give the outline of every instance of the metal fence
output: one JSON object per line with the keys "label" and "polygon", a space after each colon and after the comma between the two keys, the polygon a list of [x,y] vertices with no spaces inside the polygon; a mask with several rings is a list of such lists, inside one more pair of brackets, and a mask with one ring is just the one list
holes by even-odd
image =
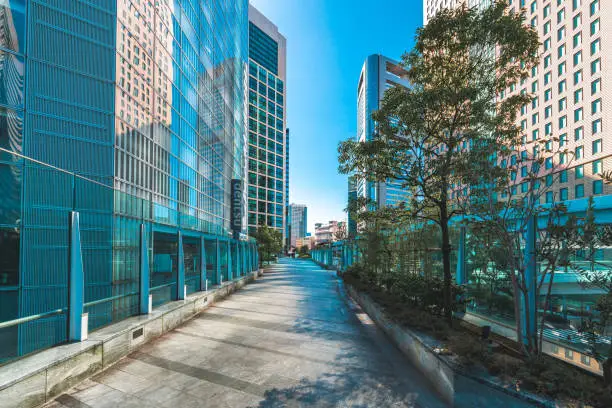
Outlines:
{"label": "metal fence", "polygon": [[[70,332],[78,316],[87,313],[89,332],[120,320],[148,311],[148,294],[151,294],[154,307],[249,273],[257,268],[256,244],[252,239],[234,240],[222,227],[192,215],[198,213],[174,204],[164,204],[116,190],[108,183],[92,180],[0,149],[0,363],[46,348],[75,339]],[[76,294],[80,282],[82,290]]]}

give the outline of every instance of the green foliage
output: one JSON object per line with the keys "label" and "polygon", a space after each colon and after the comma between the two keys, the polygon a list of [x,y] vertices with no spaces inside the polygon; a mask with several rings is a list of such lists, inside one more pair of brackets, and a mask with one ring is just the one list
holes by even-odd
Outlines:
{"label": "green foliage", "polygon": [[266,261],[270,261],[274,260],[274,256],[281,252],[283,245],[281,232],[266,225],[259,225],[253,237],[257,240],[260,257],[260,264]]}
{"label": "green foliage", "polygon": [[299,248],[298,253],[299,257],[304,258],[310,257],[310,250],[309,246],[305,245],[304,245]]}
{"label": "green foliage", "polygon": [[[531,68],[538,63],[538,35],[532,28],[523,24],[522,14],[506,13],[507,2],[497,1],[491,7],[480,12],[475,9],[462,8],[441,12],[424,27],[418,30],[414,49],[402,57],[402,65],[411,84],[411,88],[395,87],[386,92],[380,111],[375,113],[373,118],[378,125],[376,138],[363,142],[347,141],[339,145],[339,171],[370,181],[397,180],[413,193],[411,200],[396,210],[388,211],[383,215],[419,220],[425,223],[432,222],[439,227],[444,283],[444,312],[448,319],[452,314],[450,224],[454,217],[463,213],[467,194],[450,194],[454,186],[468,186],[478,181],[482,172],[487,170],[489,156],[480,154],[478,146],[490,146],[492,134],[505,141],[499,147],[508,146],[518,138],[519,132],[515,119],[520,106],[530,101],[530,95],[516,95],[499,102],[497,95],[511,84],[529,76]],[[361,211],[370,212],[374,209],[369,203],[361,207]]]}

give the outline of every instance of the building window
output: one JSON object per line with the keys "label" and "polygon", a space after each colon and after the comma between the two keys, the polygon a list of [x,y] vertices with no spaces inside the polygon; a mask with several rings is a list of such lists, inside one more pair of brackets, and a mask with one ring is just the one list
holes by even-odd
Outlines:
{"label": "building window", "polygon": [[600,4],[599,0],[595,0],[591,2],[590,9],[591,16],[592,16],[598,12],[600,11]]}
{"label": "building window", "polygon": [[583,139],[584,133],[584,129],[583,127],[579,127],[574,130],[575,141],[578,141]]}
{"label": "building window", "polygon": [[576,85],[583,81],[583,75],[582,70],[581,70],[574,72],[574,85]]}
{"label": "building window", "polygon": [[577,122],[582,120],[583,118],[583,108],[579,108],[574,111],[574,122]]}
{"label": "building window", "polygon": [[592,142],[592,154],[597,154],[601,152],[602,150],[602,139],[599,139]]}
{"label": "building window", "polygon": [[552,344],[551,350],[553,354],[558,354],[559,352],[559,346],[555,344]]}
{"label": "building window", "polygon": [[602,123],[601,119],[598,119],[592,122],[592,132],[593,134],[597,134],[601,132],[602,130]]}
{"label": "building window", "polygon": [[551,191],[547,192],[546,191],[546,196],[545,200],[547,204],[552,204],[554,200],[554,197],[553,192],[549,192]]}
{"label": "building window", "polygon": [[590,366],[591,360],[589,356],[582,354],[581,355],[581,363],[584,365]]}
{"label": "building window", "polygon": [[597,34],[600,30],[600,19],[598,18],[591,23],[591,35],[593,35]]}
{"label": "building window", "polygon": [[593,74],[593,75],[600,72],[601,70],[601,59],[598,58],[598,59],[592,62],[591,65],[591,74]]}
{"label": "building window", "polygon": [[567,106],[567,98],[563,98],[559,100],[558,106],[559,112],[561,112],[565,110]]}
{"label": "building window", "polygon": [[593,175],[597,175],[602,173],[603,166],[602,165],[602,160],[597,160],[592,162],[592,173]]}
{"label": "building window", "polygon": [[592,114],[596,114],[600,112],[601,112],[601,108],[602,100],[600,99],[598,99],[592,102]]}
{"label": "building window", "polygon": [[568,175],[567,170],[564,170],[559,173],[559,182],[562,183],[566,183],[568,180]]}
{"label": "building window", "polygon": [[593,182],[593,195],[599,195],[603,194],[603,181],[601,180],[596,180],[594,181]]}
{"label": "building window", "polygon": [[584,176],[584,166],[582,165],[580,165],[575,168],[575,179],[582,179]]}
{"label": "building window", "polygon": [[594,95],[600,92],[601,90],[601,79],[597,79],[591,82],[591,94]]}
{"label": "building window", "polygon": [[591,43],[591,55],[597,54],[600,51],[601,47],[601,41],[599,38],[597,39]]}
{"label": "building window", "polygon": [[566,117],[565,115],[560,118],[559,119],[559,129],[564,129],[567,125],[567,115]]}
{"label": "building window", "polygon": [[583,146],[577,146],[575,150],[575,158],[578,160],[583,158]]}
{"label": "building window", "polygon": [[576,199],[583,198],[584,196],[584,184],[579,184],[575,186],[575,197]]}
{"label": "building window", "polygon": [[564,188],[560,189],[560,200],[563,201],[567,201],[568,199],[568,190],[567,188]]}

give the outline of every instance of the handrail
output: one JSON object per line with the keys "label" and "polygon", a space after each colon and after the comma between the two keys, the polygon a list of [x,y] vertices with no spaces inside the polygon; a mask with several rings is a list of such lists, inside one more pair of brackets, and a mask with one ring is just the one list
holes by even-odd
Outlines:
{"label": "handrail", "polygon": [[84,307],[90,307],[105,303],[112,301],[130,296],[138,295],[140,293],[138,292],[130,292],[130,293],[118,295],[111,297],[97,300],[85,303],[84,302]]}
{"label": "handrail", "polygon": [[62,308],[39,314],[3,322],[0,322],[0,329],[11,327],[22,324],[48,317],[55,315],[64,313],[68,308]]}
{"label": "handrail", "polygon": [[178,285],[177,284],[176,280],[175,282],[172,282],[161,285],[154,287],[152,287],[149,289],[151,292],[157,290],[170,286],[174,285]]}

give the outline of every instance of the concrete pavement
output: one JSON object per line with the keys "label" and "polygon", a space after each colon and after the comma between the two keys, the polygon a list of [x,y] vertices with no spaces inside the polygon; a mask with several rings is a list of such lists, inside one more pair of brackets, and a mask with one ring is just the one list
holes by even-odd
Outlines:
{"label": "concrete pavement", "polygon": [[[420,374],[386,338],[367,316],[345,298],[333,273],[321,269],[310,261],[284,260],[279,264],[269,268],[265,277],[159,339],[148,344],[110,369],[85,382],[47,406],[52,408],[75,407],[91,408],[114,407],[374,407],[441,407],[446,406],[433,389]],[[518,406],[501,394],[475,391],[473,396],[466,396],[465,406]]]}

